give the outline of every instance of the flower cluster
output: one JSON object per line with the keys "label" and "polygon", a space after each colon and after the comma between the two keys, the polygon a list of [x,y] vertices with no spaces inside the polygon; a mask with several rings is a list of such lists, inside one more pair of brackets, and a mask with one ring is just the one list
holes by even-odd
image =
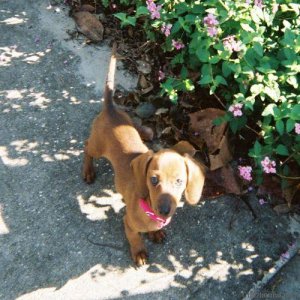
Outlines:
{"label": "flower cluster", "polygon": [[209,13],[203,20],[204,23],[207,27],[208,35],[212,37],[216,36],[218,31],[217,32],[217,27],[216,27],[219,23],[215,16],[213,14]]}
{"label": "flower cluster", "polygon": [[235,51],[237,52],[241,50],[241,42],[236,40],[234,35],[230,35],[223,39],[223,44],[226,49],[232,52]]}
{"label": "flower cluster", "polygon": [[272,160],[267,156],[261,161],[261,164],[265,173],[276,173],[276,162]]}
{"label": "flower cluster", "polygon": [[148,11],[151,13],[151,19],[159,19],[160,17],[160,11],[162,7],[162,5],[156,5],[153,0],[147,0],[146,2]]}
{"label": "flower cluster", "polygon": [[163,23],[161,28],[161,32],[165,34],[166,38],[167,37],[169,36],[171,32],[172,24],[169,24]]}
{"label": "flower cluster", "polygon": [[233,117],[239,117],[243,115],[242,110],[241,110],[243,106],[243,104],[239,103],[235,104],[232,104],[229,108],[228,110],[235,116]]}
{"label": "flower cluster", "polygon": [[240,174],[240,176],[247,181],[251,181],[252,179],[252,167],[250,166],[240,166],[238,167]]}
{"label": "flower cluster", "polygon": [[296,134],[298,134],[299,136],[300,132],[300,123],[296,123],[295,126],[295,130]]}
{"label": "flower cluster", "polygon": [[173,40],[172,39],[172,43],[173,47],[174,47],[178,50],[179,50],[185,47],[185,46],[182,42],[178,40],[179,41]]}
{"label": "flower cluster", "polygon": [[254,5],[260,8],[262,8],[263,1],[261,0],[254,0]]}

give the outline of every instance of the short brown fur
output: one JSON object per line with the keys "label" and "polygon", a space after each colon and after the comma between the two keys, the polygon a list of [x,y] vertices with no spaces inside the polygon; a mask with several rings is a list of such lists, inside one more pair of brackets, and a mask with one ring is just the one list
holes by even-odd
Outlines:
{"label": "short brown fur", "polygon": [[[131,254],[134,261],[138,266],[145,264],[147,259],[147,253],[140,233],[148,232],[149,238],[155,242],[162,242],[166,234],[159,228],[157,222],[150,219],[139,206],[139,199],[145,199],[157,215],[168,219],[173,215],[184,191],[188,203],[195,204],[199,201],[204,183],[204,175],[203,168],[188,154],[179,153],[171,149],[165,149],[153,154],[142,141],[139,134],[129,116],[114,105],[113,100],[114,75],[116,66],[116,44],[114,44],[105,89],[103,110],[95,119],[92,125],[90,136],[85,144],[84,154],[83,177],[87,183],[92,183],[95,178],[93,159],[103,157],[107,158],[111,163],[114,169],[116,190],[121,194],[126,205],[126,213],[124,217],[125,232],[130,245]],[[155,176],[158,180],[158,184],[154,186],[150,178]],[[160,212],[167,210],[167,215]]]}

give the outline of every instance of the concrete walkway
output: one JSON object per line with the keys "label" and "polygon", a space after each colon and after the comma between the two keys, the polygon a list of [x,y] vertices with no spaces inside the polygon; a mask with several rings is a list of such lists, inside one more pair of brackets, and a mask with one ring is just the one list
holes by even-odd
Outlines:
{"label": "concrete walkway", "polygon": [[[254,219],[244,202],[230,196],[203,202],[196,207],[184,206],[178,210],[174,219],[167,229],[168,238],[164,245],[154,245],[147,240],[147,245],[150,255],[150,265],[135,270],[131,260],[122,222],[124,211],[120,196],[114,190],[112,169],[106,161],[98,161],[97,183],[90,186],[84,185],[80,177],[83,142],[88,135],[91,122],[100,109],[102,92],[110,51],[104,43],[97,46],[84,46],[81,40],[70,40],[66,30],[74,30],[74,22],[67,15],[67,8],[63,6],[49,6],[49,1],[39,0],[13,1],[2,0],[0,4],[0,228],[0,299],[6,300],[13,299],[119,299],[127,297],[131,299],[243,299],[255,282],[259,281],[287,249],[294,239],[290,231],[290,223],[287,217],[279,216],[267,205],[260,206],[254,194],[249,196],[249,200],[258,217]],[[136,79],[119,69],[117,83],[127,89],[135,88]],[[284,299],[297,299],[296,290],[290,286]],[[292,267],[299,265],[299,260]]]}

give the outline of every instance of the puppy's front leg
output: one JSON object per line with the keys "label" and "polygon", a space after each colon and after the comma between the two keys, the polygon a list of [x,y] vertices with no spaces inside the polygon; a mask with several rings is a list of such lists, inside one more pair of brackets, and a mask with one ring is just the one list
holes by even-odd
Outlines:
{"label": "puppy's front leg", "polygon": [[130,245],[131,254],[134,261],[137,266],[141,266],[146,264],[148,255],[142,239],[139,232],[138,232],[134,230],[128,225],[127,217],[125,214],[124,219],[125,233]]}

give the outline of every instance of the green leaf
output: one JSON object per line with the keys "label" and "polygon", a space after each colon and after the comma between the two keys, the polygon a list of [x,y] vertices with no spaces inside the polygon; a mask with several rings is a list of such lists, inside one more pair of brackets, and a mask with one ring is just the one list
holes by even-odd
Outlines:
{"label": "green leaf", "polygon": [[285,134],[284,133],[284,122],[282,120],[278,120],[277,122],[276,120],[276,125],[275,125],[277,132],[281,135]]}
{"label": "green leaf", "polygon": [[289,152],[286,146],[282,144],[280,144],[276,147],[275,152],[280,155],[287,156],[289,155]]}
{"label": "green leaf", "polygon": [[298,82],[296,76],[290,76],[289,78],[288,76],[287,82],[291,85],[296,89],[298,88]]}
{"label": "green leaf", "polygon": [[211,75],[204,75],[199,82],[199,84],[205,85],[213,82],[213,79]]}
{"label": "green leaf", "polygon": [[221,85],[226,85],[227,86],[228,85],[226,80],[224,79],[225,78],[219,75],[217,75],[214,81],[216,81],[214,82],[218,85],[223,84]]}
{"label": "green leaf", "polygon": [[300,119],[300,104],[297,104],[293,106],[291,111],[290,118],[296,121],[299,121]]}
{"label": "green leaf", "polygon": [[295,125],[295,121],[291,119],[288,119],[286,125],[286,132],[288,133],[292,131],[294,129]]}
{"label": "green leaf", "polygon": [[208,50],[204,48],[199,48],[196,50],[196,54],[198,58],[201,62],[208,62],[209,60],[209,58],[210,54]]}
{"label": "green leaf", "polygon": [[255,32],[253,28],[251,27],[250,26],[250,25],[245,23],[241,23],[241,25],[242,29],[243,29],[248,32]]}
{"label": "green leaf", "polygon": [[254,152],[255,156],[259,156],[261,155],[262,147],[260,143],[256,140],[254,146]]}
{"label": "green leaf", "polygon": [[149,13],[148,9],[146,8],[148,7],[143,6],[139,6],[136,11],[136,17],[138,17],[142,15],[148,15]]}
{"label": "green leaf", "polygon": [[254,42],[253,44],[253,48],[256,53],[257,53],[259,57],[263,57],[263,48],[261,44],[257,42]]}
{"label": "green leaf", "polygon": [[265,116],[270,115],[274,116],[274,107],[276,107],[276,104],[272,103],[272,104],[267,105],[263,112],[262,111],[262,116]]}

